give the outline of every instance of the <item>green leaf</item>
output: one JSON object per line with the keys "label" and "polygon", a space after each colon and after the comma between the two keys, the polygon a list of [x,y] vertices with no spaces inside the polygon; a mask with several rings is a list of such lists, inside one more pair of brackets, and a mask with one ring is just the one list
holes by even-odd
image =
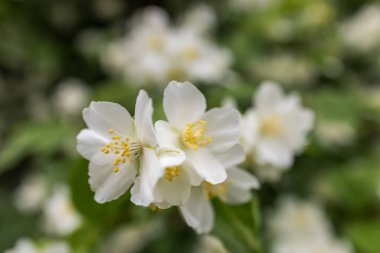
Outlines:
{"label": "green leaf", "polygon": [[357,253],[378,253],[380,248],[380,220],[370,220],[372,221],[359,222],[353,223],[348,225],[346,232],[350,238],[352,242],[357,249]]}

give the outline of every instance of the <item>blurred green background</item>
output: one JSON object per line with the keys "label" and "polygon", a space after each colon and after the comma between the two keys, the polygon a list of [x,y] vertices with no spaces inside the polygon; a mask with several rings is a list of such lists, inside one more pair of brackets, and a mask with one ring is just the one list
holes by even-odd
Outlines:
{"label": "blurred green background", "polygon": [[[269,252],[271,243],[267,233],[266,223],[277,199],[284,194],[291,194],[304,199],[314,199],[322,204],[338,235],[350,241],[357,253],[379,253],[380,246],[380,1],[275,0],[261,1],[138,1],[104,0],[74,1],[1,0],[0,5],[0,197],[0,251],[11,248],[20,237],[28,237],[40,243],[53,239],[69,242],[72,252],[194,252],[199,248],[200,238],[181,219],[176,209],[153,211],[131,204],[127,195],[111,203],[100,205],[95,202],[87,181],[88,162],[77,154],[75,137],[84,126],[80,111],[92,100],[113,101],[133,111],[136,96],[140,88],[146,89],[154,101],[156,119],[163,118],[162,99],[163,84],[148,83],[137,87],[131,79],[107,72],[100,58],[107,44],[127,34],[127,22],[138,11],[149,5],[159,6],[168,12],[172,23],[179,23],[187,11],[200,3],[207,4],[215,13],[216,23],[209,35],[212,41],[230,51],[232,60],[230,70],[232,74],[221,83],[194,82],[205,94],[209,107],[220,106],[227,97],[234,98],[243,113],[251,104],[251,98],[261,81],[269,79],[277,81],[287,90],[301,93],[304,104],[316,112],[315,128],[310,137],[310,144],[291,169],[277,183],[264,182],[261,189],[255,192],[252,202],[242,206],[230,207],[215,201],[217,219],[213,234],[220,238],[229,252],[253,252],[252,243],[262,244],[263,252]],[[46,195],[52,195],[56,185],[67,184],[71,193],[72,205],[81,215],[81,226],[73,232],[61,235],[47,231],[44,227],[44,206],[25,211],[19,209],[20,189],[31,177],[44,178]],[[118,244],[131,244],[117,249]]]}

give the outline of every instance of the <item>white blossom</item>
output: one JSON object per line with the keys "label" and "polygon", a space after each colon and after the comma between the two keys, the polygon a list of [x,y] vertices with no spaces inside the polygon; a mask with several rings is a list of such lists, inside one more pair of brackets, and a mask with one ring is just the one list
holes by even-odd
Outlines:
{"label": "white blossom", "polygon": [[302,150],[306,144],[306,136],[313,126],[313,120],[314,116],[313,112],[301,106],[298,94],[285,95],[277,83],[267,81],[262,84],[256,94],[254,103],[254,107],[250,109],[245,113],[243,121],[243,131],[242,140],[248,156],[259,166],[283,169],[289,168],[294,163],[294,156]]}
{"label": "white blossom", "polygon": [[46,241],[38,244],[28,238],[20,238],[16,243],[14,247],[5,251],[5,253],[71,253],[71,251],[70,247],[66,242],[60,241]]}
{"label": "white blossom", "polygon": [[89,95],[89,89],[84,82],[78,79],[74,78],[64,79],[61,83],[59,83],[56,91],[53,96],[52,101],[58,113],[64,116],[78,116],[84,106],[88,103]]}
{"label": "white blossom", "polygon": [[32,241],[30,239],[26,238],[22,238],[17,241],[15,246],[12,248],[5,251],[5,253],[38,253],[38,251],[36,247]]}
{"label": "white blossom", "polygon": [[369,52],[379,47],[380,45],[380,33],[378,32],[380,29],[380,4],[368,4],[358,11],[355,16],[348,20],[342,25],[341,29],[342,35],[345,40],[346,44],[351,48],[356,49],[361,52]]}
{"label": "white blossom", "polygon": [[135,181],[138,186],[134,185],[135,193],[144,199],[144,203],[138,203],[145,206],[153,201],[153,196],[152,189],[158,179],[160,172],[155,147],[157,144],[152,121],[152,115],[153,111],[152,102],[145,91],[140,91],[136,101],[135,112],[135,119],[132,118],[127,110],[118,104],[107,102],[92,102],[89,107],[83,111],[83,116],[88,128],[81,131],[77,137],[78,142],[77,149],[81,155],[90,161],[89,168],[89,181],[91,188],[95,193],[95,200],[100,203],[111,201],[118,198],[128,190]]}
{"label": "white blossom", "polygon": [[41,175],[36,174],[32,174],[23,179],[19,187],[16,191],[14,197],[14,201],[16,208],[23,212],[28,213],[37,211],[43,204],[48,194],[48,187],[46,179]]}
{"label": "white blossom", "polygon": [[150,7],[142,11],[135,15],[130,23],[130,29],[126,37],[112,43],[107,47],[102,57],[105,67],[112,73],[119,74],[132,81],[131,83],[138,85],[150,83],[158,84],[165,83],[171,80],[191,80],[209,83],[221,81],[227,72],[231,59],[230,53],[225,49],[220,48],[213,44],[205,35],[205,30],[212,26],[214,22],[214,18],[212,13],[208,7],[201,6],[186,14],[181,25],[172,26],[167,15],[163,10],[156,7]]}
{"label": "white blossom", "polygon": [[70,196],[70,192],[68,187],[63,185],[57,185],[51,197],[46,201],[43,212],[43,220],[46,231],[53,234],[62,236],[70,234],[80,227],[82,223],[82,219],[79,213],[75,209],[71,201]]}
{"label": "white blossom", "polygon": [[230,251],[227,251],[227,250],[220,239],[214,236],[210,235],[205,235],[201,237],[200,243],[196,252],[199,253],[227,253]]}

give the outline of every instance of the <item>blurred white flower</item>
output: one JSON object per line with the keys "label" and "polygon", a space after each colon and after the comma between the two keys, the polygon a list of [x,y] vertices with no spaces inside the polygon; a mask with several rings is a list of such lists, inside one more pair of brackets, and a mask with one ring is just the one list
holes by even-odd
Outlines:
{"label": "blurred white flower", "polygon": [[71,251],[70,247],[66,242],[60,241],[49,241],[49,242],[45,244],[40,252],[43,253],[71,253]]}
{"label": "blurred white flower", "polygon": [[135,113],[135,118],[133,119],[127,110],[121,106],[117,104],[109,102],[92,102],[89,107],[83,111],[83,117],[88,127],[80,132],[77,137],[78,144],[77,149],[80,154],[90,161],[89,168],[89,181],[91,188],[95,193],[95,200],[100,203],[111,201],[118,198],[126,192],[135,181],[138,185],[134,185],[135,193],[144,199],[144,203],[138,203],[145,206],[153,201],[153,188],[159,178],[160,170],[156,153],[155,148],[157,144],[152,121],[152,115],[153,111],[152,102],[145,91],[141,90],[136,100]]}
{"label": "blurred white flower", "polygon": [[354,127],[349,123],[344,121],[332,120],[321,120],[317,123],[315,132],[317,137],[321,144],[327,147],[344,146],[352,143],[356,136],[356,132]]}
{"label": "blurred white flower", "polygon": [[351,246],[346,242],[335,239],[333,234],[331,225],[319,205],[313,202],[307,201],[301,201],[291,197],[287,197],[282,199],[269,221],[269,229],[273,240],[271,253],[312,253],[316,252],[327,253],[351,253],[352,251]]}
{"label": "blurred white flower", "polygon": [[48,185],[46,179],[41,175],[36,174],[32,174],[23,179],[19,187],[16,191],[14,197],[14,203],[17,209],[23,212],[27,213],[34,212],[40,209],[48,194]]}
{"label": "blurred white flower", "polygon": [[70,234],[80,227],[82,223],[82,219],[78,212],[75,209],[71,201],[70,196],[69,188],[64,185],[56,186],[52,195],[46,202],[44,208],[44,215],[43,220],[46,231],[50,233],[62,236]]}
{"label": "blurred white flower", "polygon": [[11,249],[6,250],[5,253],[38,253],[38,251],[36,247],[32,241],[30,239],[26,238],[22,238],[17,241],[15,246]]}
{"label": "blurred white flower", "polygon": [[313,112],[301,106],[298,94],[292,94],[285,96],[280,86],[277,83],[265,81],[259,88],[255,96],[254,107],[248,110],[243,117],[243,128],[242,141],[245,147],[247,154],[257,165],[265,167],[272,167],[284,169],[288,168],[293,165],[295,155],[301,151],[307,143],[306,138],[308,132],[312,129],[314,116]]}
{"label": "blurred white flower", "polygon": [[280,200],[275,212],[269,220],[269,228],[275,240],[280,240],[293,241],[298,240],[302,241],[309,240],[316,240],[329,239],[331,236],[331,227],[323,212],[318,204],[311,202],[304,202],[291,197],[287,197]]}
{"label": "blurred white flower", "polygon": [[227,250],[220,239],[214,236],[208,235],[204,235],[206,236],[202,236],[200,240],[200,243],[196,252],[199,253],[227,253],[230,251],[227,251]]}
{"label": "blurred white flower", "polygon": [[209,32],[215,27],[217,20],[217,18],[215,14],[213,9],[209,6],[205,4],[198,4],[184,14],[181,25],[184,29],[192,30],[195,32],[202,33],[200,34]]}
{"label": "blurred white flower", "polygon": [[[270,56],[260,60],[256,60],[253,65],[253,73],[258,76],[262,79],[268,79],[276,81],[281,83],[282,85],[290,87],[298,85],[309,85],[315,75],[315,71],[311,63],[304,59],[293,55],[289,54],[282,53],[277,55]],[[281,26],[279,30],[284,30]],[[277,34],[279,32],[274,32]]]}
{"label": "blurred white flower", "polygon": [[[188,201],[185,205],[179,207],[181,213],[187,224],[200,234],[210,232],[214,224],[214,211],[210,201],[214,198],[217,197],[225,203],[234,205],[246,203],[251,199],[251,195],[250,191],[253,189],[258,189],[260,185],[257,179],[249,173],[242,169],[236,167],[227,168],[227,179],[222,183],[213,185],[206,181],[205,181],[199,186],[193,187],[191,191],[191,195]],[[229,161],[230,164],[236,165],[242,161],[234,161],[236,162]]]}
{"label": "blurred white flower", "polygon": [[5,253],[70,253],[71,251],[69,246],[66,242],[60,241],[48,241],[44,243],[40,246],[37,246],[35,242],[34,242],[28,238],[20,238],[16,243],[16,245],[11,249],[6,250]]}
{"label": "blurred white flower", "polygon": [[226,49],[222,49],[216,46],[206,38],[204,29],[213,25],[213,15],[208,7],[201,6],[186,15],[181,26],[170,26],[169,19],[164,11],[156,7],[150,7],[137,14],[131,21],[131,28],[126,37],[112,43],[107,47],[102,57],[104,65],[110,72],[124,76],[134,84],[138,85],[152,83],[156,84],[165,83],[171,80],[185,80],[201,81],[207,83],[221,81],[228,71],[231,55]]}
{"label": "blurred white flower", "polygon": [[353,253],[352,248],[349,244],[344,241],[335,240],[334,238],[329,240],[325,240],[319,241],[320,240],[308,241],[301,241],[303,240],[295,241],[289,241],[277,242],[274,246],[272,253]]}
{"label": "blurred white flower", "polygon": [[358,11],[356,15],[344,23],[341,28],[342,35],[346,42],[348,46],[362,52],[369,52],[379,47],[380,45],[380,4],[368,4]]}
{"label": "blurred white flower", "polygon": [[57,112],[64,116],[78,116],[84,106],[88,103],[90,90],[89,89],[84,82],[79,79],[73,78],[68,78],[59,83],[56,91],[52,98],[52,102],[55,107]]}

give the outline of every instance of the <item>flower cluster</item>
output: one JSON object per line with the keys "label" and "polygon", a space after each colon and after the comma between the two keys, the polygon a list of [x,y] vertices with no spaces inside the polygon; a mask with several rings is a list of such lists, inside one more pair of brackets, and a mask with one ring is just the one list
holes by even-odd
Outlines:
{"label": "flower cluster", "polygon": [[103,54],[102,59],[105,67],[111,72],[124,76],[133,83],[138,84],[145,84],[149,83],[158,84],[166,83],[171,80],[185,80],[198,81],[208,83],[220,82],[224,78],[230,64],[230,53],[225,49],[220,48],[215,45],[208,39],[207,34],[215,22],[215,16],[208,6],[200,6],[189,12],[182,18],[183,22],[176,26],[170,25],[169,19],[165,11],[156,7],[151,7],[146,9],[135,15],[130,24],[130,29],[127,35],[121,39],[109,44]]}
{"label": "flower cluster", "polygon": [[318,204],[311,202],[303,202],[290,197],[281,199],[278,209],[273,215],[270,221],[270,229],[274,241],[272,245],[272,253],[307,253],[318,252],[341,253],[351,253],[352,251],[351,246],[344,241],[339,240],[334,237],[331,226]]}
{"label": "flower cluster", "polygon": [[216,108],[206,111],[206,101],[204,96],[195,86],[188,82],[182,83],[171,81],[164,92],[163,105],[167,121],[160,120],[153,124],[152,117],[153,110],[152,101],[142,89],[137,98],[134,118],[120,105],[108,102],[93,102],[82,113],[88,128],[81,131],[77,137],[78,143],[77,148],[81,155],[89,160],[89,181],[91,188],[95,193],[95,200],[101,204],[118,198],[131,188],[131,200],[134,204],[147,207],[164,209],[177,205],[188,225],[192,227],[199,233],[209,232],[213,228],[214,214],[210,200],[216,197],[228,203],[235,204],[247,202],[250,198],[250,190],[259,187],[259,183],[252,175],[236,166],[245,159],[244,151],[239,142],[241,134],[240,113],[234,108]]}

